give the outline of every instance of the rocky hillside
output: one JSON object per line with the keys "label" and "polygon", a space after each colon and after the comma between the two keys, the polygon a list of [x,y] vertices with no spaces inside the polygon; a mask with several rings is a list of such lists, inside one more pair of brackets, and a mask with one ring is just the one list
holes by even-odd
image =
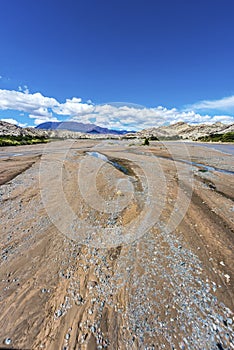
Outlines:
{"label": "rocky hillside", "polygon": [[52,130],[48,129],[32,128],[23,128],[6,122],[0,121],[0,136],[24,136],[52,138],[73,138],[71,139],[88,138],[92,139],[101,138],[148,138],[163,139],[161,140],[170,139],[198,140],[199,138],[215,134],[225,134],[229,132],[234,132],[234,123],[230,125],[219,123],[208,125],[203,124],[197,125],[190,125],[183,122],[179,122],[175,124],[167,126],[161,126],[161,127],[145,129],[136,133],[131,133],[124,135],[107,134],[95,133],[88,133],[73,131],[57,129]]}
{"label": "rocky hillside", "polygon": [[29,127],[28,128],[24,128],[2,121],[0,121],[0,136],[10,136],[17,137],[21,136],[23,137],[27,136],[34,137],[57,138],[72,138],[70,139],[89,138],[91,139],[107,137],[106,138],[112,137],[113,138],[119,138],[119,136],[114,134],[113,135],[109,134],[93,133],[88,133],[58,129],[50,130],[49,128],[48,130],[44,129]]}
{"label": "rocky hillside", "polygon": [[208,125],[204,124],[194,125],[190,125],[186,123],[182,122],[177,123],[172,125],[153,128],[145,129],[137,133],[136,136],[141,138],[145,138],[172,139],[180,139],[196,140],[201,137],[208,136],[212,134],[224,134],[228,132],[234,132],[234,123],[230,125],[223,124],[219,122],[214,124]]}
{"label": "rocky hillside", "polygon": [[34,128],[23,128],[10,123],[5,122],[0,120],[0,136],[13,136],[17,137],[22,136],[22,137],[26,136],[37,137],[48,137],[48,132],[44,130],[38,130]]}

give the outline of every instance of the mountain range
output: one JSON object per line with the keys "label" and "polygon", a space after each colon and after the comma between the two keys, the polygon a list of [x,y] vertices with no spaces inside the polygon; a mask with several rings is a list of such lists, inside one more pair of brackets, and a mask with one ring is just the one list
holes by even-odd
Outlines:
{"label": "mountain range", "polygon": [[220,122],[213,124],[200,124],[192,125],[182,122],[178,122],[172,125],[150,128],[135,132],[128,133],[127,131],[118,131],[100,127],[93,124],[87,124],[72,122],[52,122],[44,123],[35,128],[31,127],[23,128],[0,120],[0,136],[23,136],[53,138],[68,138],[75,139],[88,138],[92,139],[103,138],[113,138],[118,139],[127,138],[136,138],[141,139],[146,138],[164,140],[169,139],[197,140],[201,137],[217,134],[226,134],[230,132],[234,132],[234,123],[229,125],[220,123]]}
{"label": "mountain range", "polygon": [[75,132],[79,132],[89,134],[107,134],[112,135],[110,134],[117,135],[122,135],[128,133],[128,131],[124,130],[114,130],[106,128],[100,127],[94,124],[86,124],[79,122],[70,121],[66,121],[64,122],[47,122],[40,124],[36,127],[37,129],[54,130],[66,130]]}

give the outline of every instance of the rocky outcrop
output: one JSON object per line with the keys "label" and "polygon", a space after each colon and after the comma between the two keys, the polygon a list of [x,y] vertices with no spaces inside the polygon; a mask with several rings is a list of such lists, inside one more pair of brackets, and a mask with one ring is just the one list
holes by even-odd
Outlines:
{"label": "rocky outcrop", "polygon": [[234,131],[234,124],[228,125],[220,123],[220,122],[213,124],[208,125],[206,124],[190,125],[186,123],[182,122],[177,123],[172,125],[146,129],[140,131],[135,135],[139,138],[145,138],[172,139],[181,139],[196,140],[200,137],[208,136],[212,134],[221,134]]}
{"label": "rocky outcrop", "polygon": [[2,121],[0,121],[0,137],[3,136],[13,136],[17,137],[22,136],[22,137],[26,136],[35,137],[56,138],[69,139],[78,139],[85,138],[90,139],[115,138],[119,139],[120,135],[104,134],[89,134],[85,133],[66,130],[62,130],[58,129],[54,130],[50,130],[34,128],[32,127],[24,128]]}
{"label": "rocky outcrop", "polygon": [[48,137],[48,133],[47,132],[43,130],[39,130],[32,128],[23,128],[7,122],[1,121],[0,122],[0,136],[13,136],[18,137],[22,136],[22,137],[26,136],[37,137]]}

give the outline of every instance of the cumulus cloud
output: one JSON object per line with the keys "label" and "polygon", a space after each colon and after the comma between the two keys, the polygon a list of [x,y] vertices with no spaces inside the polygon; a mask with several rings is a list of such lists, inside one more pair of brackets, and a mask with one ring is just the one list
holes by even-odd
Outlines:
{"label": "cumulus cloud", "polygon": [[219,116],[201,115],[193,111],[179,111],[175,108],[169,109],[161,106],[153,108],[140,108],[124,106],[120,107],[109,105],[105,105],[101,106],[94,106],[92,113],[77,115],[71,119],[80,122],[94,122],[98,125],[103,127],[128,129],[129,130],[139,130],[143,128],[147,128],[161,126],[167,124],[173,124],[180,121],[192,124],[203,123],[209,124],[220,121],[224,123],[229,123],[233,122],[233,117],[222,115],[219,120]]}
{"label": "cumulus cloud", "polygon": [[66,115],[73,116],[78,115],[76,114],[83,115],[89,113],[92,111],[93,111],[93,105],[91,105],[87,103],[81,103],[82,100],[79,98],[74,97],[71,99],[66,99],[66,102],[58,105],[53,108],[54,113],[55,113],[59,115]]}
{"label": "cumulus cloud", "polygon": [[22,92],[13,90],[6,90],[0,89],[0,109],[5,110],[10,109],[25,112],[32,113],[36,110],[41,107],[48,108],[52,108],[59,105],[59,103],[56,99],[48,97],[43,96],[42,94],[38,92],[39,93],[29,94],[31,93],[26,94]]}
{"label": "cumulus cloud", "polygon": [[29,115],[30,118],[34,119],[34,124],[37,125],[42,124],[40,123],[51,122],[57,122],[59,121],[57,117],[45,117],[41,116]]}
{"label": "cumulus cloud", "polygon": [[12,124],[22,127],[24,127],[28,124],[24,123],[21,123],[16,120],[12,118],[1,118],[1,122],[2,121]]}
{"label": "cumulus cloud", "polygon": [[212,110],[219,110],[228,111],[233,110],[234,112],[234,95],[232,96],[231,96],[216,100],[204,100],[196,103],[190,106],[191,109],[196,110],[205,110],[203,109]]}
{"label": "cumulus cloud", "polygon": [[20,92],[24,92],[25,94],[29,94],[29,89],[27,85],[22,86],[24,87],[20,86],[19,85],[18,89]]}
{"label": "cumulus cloud", "polygon": [[[145,128],[161,126],[167,124],[173,124],[180,121],[187,122],[191,124],[202,123],[208,124],[220,121],[227,124],[233,122],[233,117],[225,114],[212,116],[208,114],[202,115],[196,112],[202,104],[207,106],[209,101],[205,101],[195,104],[196,107],[181,111],[174,108],[169,109],[162,106],[158,106],[153,108],[149,108],[129,103],[109,103],[101,105],[95,105],[90,103],[90,101],[83,103],[81,98],[74,97],[61,103],[54,98],[44,96],[40,93],[27,93],[20,91],[0,90],[0,109],[5,110],[9,109],[27,113],[29,118],[33,119],[35,125],[48,121],[57,121],[67,119],[85,123],[94,123],[102,127],[132,130],[137,130]],[[216,101],[216,106],[220,106],[225,104],[231,106],[232,97]]]}

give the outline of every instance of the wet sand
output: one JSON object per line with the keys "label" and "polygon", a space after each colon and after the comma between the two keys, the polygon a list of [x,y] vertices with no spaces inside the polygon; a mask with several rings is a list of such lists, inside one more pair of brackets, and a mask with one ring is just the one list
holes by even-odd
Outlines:
{"label": "wet sand", "polygon": [[[234,245],[234,190],[233,182],[234,156],[201,146],[174,142],[163,143],[151,142],[149,147],[120,142],[90,140],[55,142],[53,144],[2,148],[0,162],[1,221],[0,226],[1,237],[0,324],[0,348],[13,349],[214,349],[234,349],[233,337],[234,283],[233,249]],[[86,152],[96,152],[107,157],[110,161],[93,156]],[[216,170],[207,170],[206,165]]]}

